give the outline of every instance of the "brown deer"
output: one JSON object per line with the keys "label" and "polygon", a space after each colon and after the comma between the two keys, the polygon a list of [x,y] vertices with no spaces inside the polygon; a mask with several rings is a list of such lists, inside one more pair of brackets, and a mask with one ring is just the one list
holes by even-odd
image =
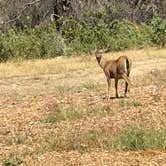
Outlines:
{"label": "brown deer", "polygon": [[109,60],[109,61],[104,59],[102,55],[103,51],[96,51],[95,54],[97,61],[99,65],[103,70],[105,74],[107,80],[108,86],[108,98],[110,98],[110,95],[109,90],[110,92],[111,79],[115,79],[115,86],[116,94],[116,98],[118,98],[118,89],[117,91],[118,85],[118,80],[120,79],[124,79],[125,81],[125,90],[124,95],[126,98],[126,94],[128,90],[128,84],[130,90],[131,82],[129,78],[132,63],[131,60],[126,56],[121,56],[116,60]]}

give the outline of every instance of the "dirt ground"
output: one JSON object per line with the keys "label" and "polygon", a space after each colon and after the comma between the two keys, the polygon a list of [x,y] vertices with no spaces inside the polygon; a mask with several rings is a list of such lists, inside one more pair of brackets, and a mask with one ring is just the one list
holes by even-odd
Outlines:
{"label": "dirt ground", "polygon": [[[0,164],[7,162],[11,154],[17,154],[18,157],[10,160],[19,160],[19,155],[24,161],[19,163],[22,165],[46,166],[61,165],[92,165],[137,166],[150,165],[148,166],[166,165],[166,152],[158,150],[139,151],[135,152],[131,151],[102,151],[99,149],[95,149],[87,153],[82,154],[77,151],[67,151],[61,152],[45,150],[39,153],[34,153],[39,149],[43,139],[51,132],[55,133],[62,132],[70,132],[70,126],[74,127],[73,131],[78,131],[101,128],[108,131],[114,135],[127,126],[136,124],[144,126],[148,128],[162,129],[166,129],[166,48],[161,52],[158,50],[154,52],[149,51],[146,59],[138,52],[139,57],[134,56],[135,52],[130,51],[129,55],[133,60],[131,79],[133,84],[128,98],[115,99],[114,83],[112,80],[111,91],[112,98],[108,101],[106,97],[107,87],[105,76],[93,57],[89,59],[83,58],[75,58],[76,67],[74,64],[74,57],[68,67],[71,58],[63,60],[63,63],[58,63],[59,69],[53,67],[62,59],[50,60],[54,62],[44,64],[44,61],[39,63],[46,68],[47,66],[51,69],[47,72],[42,71],[37,73],[33,68],[34,74],[29,74],[27,71],[17,72],[9,77],[4,76],[1,72],[0,82]],[[112,112],[111,114],[102,116],[92,116],[71,120],[64,120],[54,123],[43,123],[42,121],[47,118],[51,108],[58,108],[62,109],[69,106],[77,107],[82,106],[87,108],[104,106],[109,108]],[[119,94],[123,96],[124,84],[122,80],[119,85]],[[7,73],[7,66],[3,63],[0,70]],[[124,101],[128,104],[123,105]],[[134,100],[138,102],[133,104]],[[40,69],[36,66],[36,70]]]}

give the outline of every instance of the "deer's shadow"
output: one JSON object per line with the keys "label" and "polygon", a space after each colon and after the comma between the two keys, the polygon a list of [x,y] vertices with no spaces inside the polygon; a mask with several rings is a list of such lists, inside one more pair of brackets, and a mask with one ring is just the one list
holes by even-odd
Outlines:
{"label": "deer's shadow", "polygon": [[[130,98],[127,96],[119,96],[118,98],[114,96],[113,98],[113,96],[109,98],[110,99],[112,100],[125,98]],[[101,97],[105,100],[106,99],[108,99],[107,97]]]}

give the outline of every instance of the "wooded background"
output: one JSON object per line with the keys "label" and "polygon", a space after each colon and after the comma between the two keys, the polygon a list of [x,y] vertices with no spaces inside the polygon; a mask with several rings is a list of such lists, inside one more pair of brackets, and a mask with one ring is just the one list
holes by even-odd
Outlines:
{"label": "wooded background", "polygon": [[105,48],[111,51],[116,51],[137,48],[137,49],[147,47],[157,47],[161,48],[166,46],[166,0],[0,0],[0,61],[27,59],[40,58],[46,58],[64,55],[66,56],[88,54],[97,49],[101,49]]}
{"label": "wooded background", "polygon": [[10,26],[21,27],[25,25],[29,25],[29,26],[33,27],[51,19],[57,20],[61,17],[65,18],[69,17],[75,20],[82,20],[91,21],[95,19],[94,14],[104,10],[107,11],[107,21],[111,21],[115,19],[123,20],[136,21],[137,23],[144,22],[148,23],[153,17],[156,13],[160,18],[166,19],[166,0],[0,0],[0,25],[6,28]]}

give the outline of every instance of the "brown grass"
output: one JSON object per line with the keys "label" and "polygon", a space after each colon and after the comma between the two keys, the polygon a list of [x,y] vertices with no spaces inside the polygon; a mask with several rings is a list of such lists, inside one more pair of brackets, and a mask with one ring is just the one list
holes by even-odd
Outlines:
{"label": "brown grass", "polygon": [[[153,161],[157,162],[161,165],[165,163],[165,153],[160,150],[150,152],[146,150],[142,152],[123,152],[111,151],[106,145],[110,146],[112,143],[112,138],[116,136],[128,126],[135,126],[160,130],[166,129],[166,114],[165,110],[166,90],[166,59],[165,55],[166,49],[159,50],[147,48],[143,50],[133,50],[115,53],[115,52],[104,55],[108,58],[115,58],[122,54],[129,55],[133,60],[133,65],[131,77],[133,84],[129,98],[111,99],[109,102],[106,98],[106,81],[102,71],[98,66],[94,56],[80,57],[62,57],[53,59],[18,62],[9,62],[0,64],[0,115],[1,119],[0,124],[0,163],[14,162],[18,163],[23,161],[23,165],[40,165],[95,165],[108,165],[120,162],[129,165],[139,164],[146,165]],[[123,80],[121,81],[119,87],[120,94],[122,95],[124,88]],[[114,88],[112,83],[111,96],[115,96]]]}
{"label": "brown grass", "polygon": [[[0,66],[0,78],[5,78],[21,76],[39,76],[45,74],[63,74],[67,73],[72,72],[72,74],[77,73],[77,71],[86,69],[87,68],[93,69],[97,67],[96,61],[93,55],[89,55],[91,56],[70,57],[58,57],[53,59],[39,60],[33,60],[17,62],[13,62],[1,63]],[[165,56],[166,49],[161,49],[159,50],[155,48],[146,48],[148,49],[138,50],[133,50],[117,52],[113,52],[105,54],[105,56],[109,59],[114,59],[121,55],[125,55],[124,54],[128,56],[135,61],[139,61],[148,59],[152,59],[165,58],[166,54]]]}

